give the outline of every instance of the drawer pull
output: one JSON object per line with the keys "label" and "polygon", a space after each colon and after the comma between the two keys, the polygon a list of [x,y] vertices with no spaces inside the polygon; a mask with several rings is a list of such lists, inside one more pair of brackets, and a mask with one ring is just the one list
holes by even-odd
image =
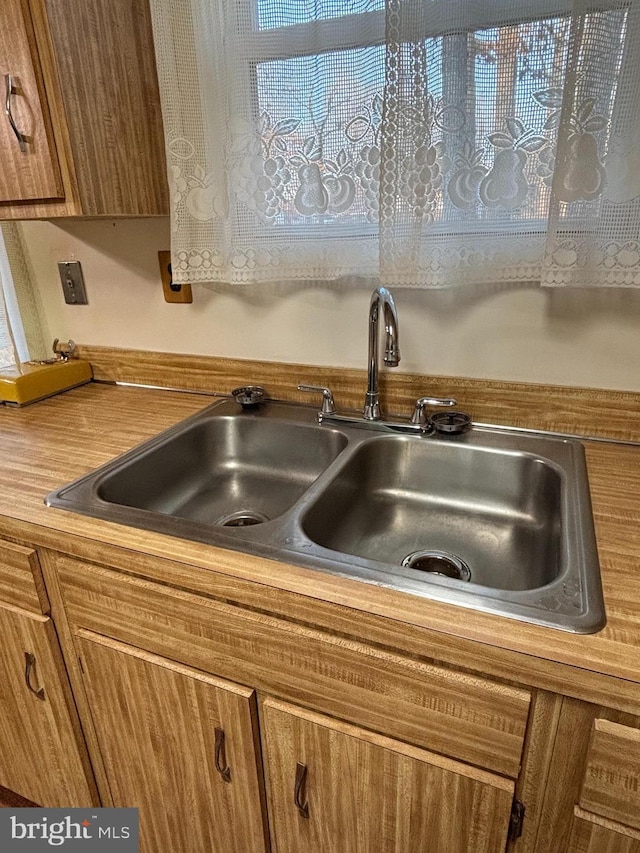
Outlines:
{"label": "drawer pull", "polygon": [[43,687],[35,688],[32,683],[32,673],[36,663],[35,656],[29,652],[25,652],[25,680],[27,688],[38,698],[44,701],[45,697],[45,692]]}
{"label": "drawer pull", "polygon": [[215,728],[215,765],[216,769],[220,774],[224,782],[231,782],[231,772],[226,760],[225,737],[225,733],[223,729],[219,728]]}
{"label": "drawer pull", "polygon": [[294,803],[303,818],[309,818],[309,807],[308,802],[303,802],[304,794],[304,790],[306,786],[307,769],[306,765],[297,762],[296,771],[294,793]]}
{"label": "drawer pull", "polygon": [[27,138],[18,128],[13,117],[11,105],[11,97],[16,91],[11,74],[5,74],[5,114],[14,133],[17,139],[21,153],[26,153],[26,144]]}

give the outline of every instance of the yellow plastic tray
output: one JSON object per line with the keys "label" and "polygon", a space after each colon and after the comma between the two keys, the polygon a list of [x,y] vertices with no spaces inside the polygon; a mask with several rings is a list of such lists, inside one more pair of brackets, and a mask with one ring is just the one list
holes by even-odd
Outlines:
{"label": "yellow plastic tray", "polygon": [[11,405],[22,406],[48,397],[90,381],[92,377],[91,365],[86,361],[72,359],[48,364],[26,363],[6,368],[0,368],[0,401]]}

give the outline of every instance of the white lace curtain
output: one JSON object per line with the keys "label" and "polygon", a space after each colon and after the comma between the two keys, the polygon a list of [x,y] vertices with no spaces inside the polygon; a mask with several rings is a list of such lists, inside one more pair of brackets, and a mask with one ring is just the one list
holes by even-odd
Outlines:
{"label": "white lace curtain", "polygon": [[322,280],[361,277],[396,285],[438,287],[467,283],[538,281],[545,285],[640,287],[640,0],[151,0],[171,187],[173,268],[176,281],[196,283]]}

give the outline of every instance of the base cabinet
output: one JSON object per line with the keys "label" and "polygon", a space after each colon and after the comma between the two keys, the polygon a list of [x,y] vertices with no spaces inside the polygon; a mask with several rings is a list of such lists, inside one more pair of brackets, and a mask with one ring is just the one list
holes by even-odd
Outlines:
{"label": "base cabinet", "polygon": [[640,717],[570,699],[565,697],[556,735],[537,843],[538,850],[552,849],[560,853],[640,853]]}
{"label": "base cabinet", "polygon": [[42,577],[38,551],[0,539],[0,789],[7,789],[1,797],[12,802],[11,793],[39,806],[48,807],[91,806],[99,802],[92,771],[56,631],[50,615],[51,609]]}
{"label": "base cabinet", "polygon": [[521,763],[531,697],[528,691],[427,662],[414,660],[289,621],[61,556],[50,558],[69,623],[70,659],[80,657],[81,668],[72,667],[90,744],[105,802],[140,808],[141,853],[207,853],[211,851],[299,853],[503,853],[507,845],[515,787]]}
{"label": "base cabinet", "polygon": [[262,783],[257,746],[257,718],[254,692],[84,631],[77,640],[92,715],[114,806],[139,807],[141,851],[159,853],[168,851],[222,853],[264,853],[268,849],[265,834]]}
{"label": "base cabinet", "polygon": [[383,648],[271,614],[266,599],[255,610],[139,576],[133,563],[119,570],[47,552],[45,566],[64,620],[64,650],[104,805],[139,807],[143,853],[374,853],[640,853],[640,716],[525,687],[516,686]]}
{"label": "base cabinet", "polygon": [[51,618],[0,606],[0,785],[38,805],[51,807],[87,806],[96,804],[96,796],[80,754],[84,749],[78,726],[74,726],[72,708],[61,656]]}
{"label": "base cabinet", "polygon": [[[262,745],[260,749],[255,692],[83,629],[75,635],[92,716],[114,806],[137,806],[140,811],[141,850],[145,853],[219,851],[223,853],[267,853],[270,825],[272,849],[278,853],[420,853],[428,842],[430,853],[500,853],[505,850],[514,791],[513,781],[270,697],[261,702]],[[269,820],[264,807],[261,753],[269,791]]]}
{"label": "base cabinet", "polygon": [[264,755],[269,792],[269,810],[274,848],[277,853],[423,853],[498,853],[505,850],[514,790],[513,782],[359,728],[267,698],[262,707]]}

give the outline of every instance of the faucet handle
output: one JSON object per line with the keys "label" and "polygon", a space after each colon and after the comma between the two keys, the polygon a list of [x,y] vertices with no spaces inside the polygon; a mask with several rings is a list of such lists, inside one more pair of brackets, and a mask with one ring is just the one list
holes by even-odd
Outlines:
{"label": "faucet handle", "polygon": [[301,391],[322,393],[323,397],[321,409],[321,414],[336,414],[336,409],[332,392],[328,387],[320,386],[300,384],[296,387]]}
{"label": "faucet handle", "polygon": [[410,421],[412,424],[421,425],[426,422],[425,406],[449,407],[457,405],[457,400],[453,398],[420,397],[416,402]]}

